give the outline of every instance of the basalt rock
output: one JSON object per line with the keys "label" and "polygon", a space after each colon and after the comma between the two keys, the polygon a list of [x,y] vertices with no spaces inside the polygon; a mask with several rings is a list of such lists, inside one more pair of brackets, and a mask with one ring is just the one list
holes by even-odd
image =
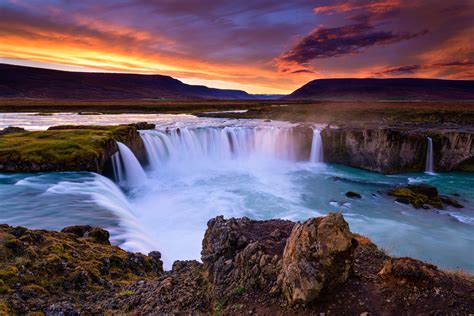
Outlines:
{"label": "basalt rock", "polygon": [[363,197],[359,194],[359,193],[351,191],[349,191],[345,193],[346,197],[351,198],[355,198],[359,199]]}
{"label": "basalt rock", "polygon": [[470,172],[474,171],[474,133],[470,131],[455,131],[425,128],[420,129],[403,126],[391,127],[378,127],[340,126],[338,127],[328,127],[322,130],[321,134],[323,145],[325,162],[341,164],[357,168],[388,174],[407,172],[420,172],[425,170],[425,166],[427,151],[427,137],[431,137],[433,142],[434,167],[435,171],[445,171],[458,170]]}
{"label": "basalt rock", "polygon": [[422,208],[426,209],[430,207],[430,206],[435,208],[440,209],[447,205],[459,208],[464,207],[456,199],[446,196],[439,196],[437,188],[426,184],[418,184],[416,185],[409,185],[405,187],[398,187],[389,191],[388,194],[391,196],[395,197],[397,202],[405,204],[410,204],[416,209]]}
{"label": "basalt rock", "polygon": [[97,313],[97,300],[104,300],[127,285],[138,281],[144,278],[154,278],[163,275],[162,263],[159,254],[155,253],[148,256],[126,252],[118,247],[110,245],[108,241],[109,233],[103,229],[86,226],[78,226],[68,227],[61,232],[38,230],[31,230],[21,227],[11,227],[3,224],[0,228],[0,303],[5,302],[9,310],[16,314],[26,314],[30,312],[86,312],[91,315]]}
{"label": "basalt rock", "polygon": [[92,227],[88,225],[84,225],[86,226],[72,226],[64,228],[61,232],[66,233],[70,233],[75,235],[79,237],[88,237],[99,243],[108,244],[110,244],[109,238],[110,236],[109,232],[103,229],[95,227]]}
{"label": "basalt rock", "polygon": [[221,216],[209,221],[207,230],[203,241],[202,260],[204,264],[204,268],[212,285],[212,289],[216,296],[228,297],[240,289],[265,289],[269,291],[274,286],[280,271],[281,260],[286,240],[294,224],[289,221],[280,220],[262,221],[253,221],[247,218],[226,220]]}
{"label": "basalt rock", "polygon": [[[64,229],[64,233],[0,225],[0,314],[21,314],[40,313],[64,315],[164,314],[198,314],[317,315],[323,313],[331,315],[354,314],[393,315],[404,314],[470,314],[474,305],[474,279],[470,275],[442,271],[431,265],[409,258],[391,258],[365,237],[350,232],[347,224],[340,214],[330,214],[326,217],[312,218],[301,224],[280,220],[255,221],[247,218],[225,220],[222,216],[209,221],[203,244],[202,263],[195,261],[175,261],[171,271],[163,271],[160,252],[151,252],[148,256],[130,253],[91,237],[92,227],[76,226]],[[305,303],[291,305],[287,303]]]}
{"label": "basalt rock", "polygon": [[436,266],[422,262],[422,261],[406,257],[400,258],[392,258],[386,261],[382,269],[378,274],[381,278],[385,279],[394,278],[402,281],[413,281],[425,279],[425,280],[434,278],[439,272]]}
{"label": "basalt rock", "polygon": [[279,277],[283,293],[290,304],[300,303],[307,304],[318,298],[323,291],[332,291],[348,279],[353,269],[354,257],[354,251],[357,243],[340,213],[331,213],[325,217],[314,218],[294,227],[285,247],[282,263],[282,270]]}
{"label": "basalt rock", "polygon": [[326,128],[322,130],[321,135],[323,143],[324,156],[325,162],[336,163],[377,172],[392,174],[395,173],[424,170],[426,151],[426,139],[418,133],[413,133],[409,131],[388,129],[381,128],[377,129],[373,128],[369,129],[354,127],[343,127],[341,128]]}

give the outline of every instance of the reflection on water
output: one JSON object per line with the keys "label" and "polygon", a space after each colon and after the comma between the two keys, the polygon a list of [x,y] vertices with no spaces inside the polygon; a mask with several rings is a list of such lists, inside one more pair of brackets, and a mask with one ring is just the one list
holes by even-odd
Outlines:
{"label": "reflection on water", "polygon": [[[449,173],[433,176],[425,173],[388,176],[340,166],[317,163],[293,161],[286,156],[252,153],[244,155],[220,155],[211,148],[227,149],[225,142],[229,140],[218,135],[212,140],[209,135],[216,132],[201,131],[187,137],[195,146],[194,152],[179,136],[165,130],[187,127],[192,134],[196,128],[218,127],[240,133],[239,127],[246,129],[263,128],[265,133],[261,137],[270,143],[274,141],[268,129],[289,127],[288,123],[205,119],[182,115],[128,116],[106,115],[88,120],[88,124],[110,124],[146,121],[158,124],[158,131],[145,132],[166,135],[166,142],[153,153],[159,162],[144,167],[148,178],[138,185],[130,188],[123,188],[125,194],[109,180],[101,176],[90,173],[0,174],[0,222],[36,228],[58,229],[72,224],[89,224],[104,227],[111,230],[114,242],[129,250],[143,251],[158,250],[162,252],[167,268],[175,259],[196,259],[200,257],[201,242],[207,221],[212,217],[223,214],[227,217],[247,216],[255,219],[282,218],[300,220],[334,211],[343,212],[353,231],[365,234],[393,255],[406,255],[430,261],[444,267],[465,269],[474,272],[474,211],[474,178],[471,174]],[[385,194],[391,186],[416,182],[425,182],[436,186],[444,194],[460,194],[459,200],[467,207],[463,209],[429,210],[416,210],[406,205],[398,204]],[[31,124],[45,128],[49,125],[66,124],[80,116],[68,114],[67,118],[41,117],[41,122],[32,120]],[[344,196],[346,191],[356,191],[362,195],[362,199],[349,199]],[[203,143],[215,154],[194,156],[204,149]],[[9,125],[19,125],[20,118],[11,115]],[[173,155],[164,154],[175,150]]]}

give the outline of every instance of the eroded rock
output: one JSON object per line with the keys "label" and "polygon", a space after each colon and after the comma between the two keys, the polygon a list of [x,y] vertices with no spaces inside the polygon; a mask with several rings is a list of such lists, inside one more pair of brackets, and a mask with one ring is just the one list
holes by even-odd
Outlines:
{"label": "eroded rock", "polygon": [[337,213],[331,213],[324,217],[312,218],[301,224],[295,226],[286,244],[282,262],[282,269],[279,279],[283,293],[290,304],[300,303],[304,304],[309,303],[318,298],[323,292],[332,290],[337,286],[345,282],[353,270],[354,252],[357,243],[342,215]]}
{"label": "eroded rock", "polygon": [[265,289],[269,290],[274,286],[280,271],[281,259],[286,242],[294,223],[282,220],[254,221],[247,218],[226,220],[221,216],[209,221],[207,230],[203,241],[202,260],[204,264],[204,268],[212,285],[214,293],[219,296],[230,296],[237,291],[256,289]]}

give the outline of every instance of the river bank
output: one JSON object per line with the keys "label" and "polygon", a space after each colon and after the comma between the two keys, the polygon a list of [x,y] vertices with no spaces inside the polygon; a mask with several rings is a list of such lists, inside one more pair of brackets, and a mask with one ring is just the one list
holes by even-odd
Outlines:
{"label": "river bank", "polygon": [[330,313],[365,313],[380,314],[406,312],[421,314],[438,313],[473,313],[474,281],[471,275],[438,270],[435,266],[408,258],[391,258],[365,237],[352,233],[341,215],[333,213],[325,217],[313,218],[299,224],[283,220],[253,221],[246,218],[225,220],[222,216],[209,220],[202,246],[202,263],[195,261],[176,261],[170,271],[162,270],[161,253],[153,252],[146,256],[126,252],[109,244],[107,231],[96,228],[80,226],[65,228],[62,233],[47,231],[34,231],[19,227],[0,226],[1,285],[0,304],[3,313],[43,312],[48,313],[110,313],[119,312],[146,313],[196,313],[213,314],[270,313],[285,314]]}

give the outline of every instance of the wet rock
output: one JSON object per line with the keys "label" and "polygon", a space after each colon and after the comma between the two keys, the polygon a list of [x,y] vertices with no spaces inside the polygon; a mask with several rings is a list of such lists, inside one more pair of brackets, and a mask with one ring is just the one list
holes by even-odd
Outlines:
{"label": "wet rock", "polygon": [[464,208],[464,206],[455,199],[447,196],[440,196],[441,201],[445,204],[451,206],[455,207],[456,208]]}
{"label": "wet rock", "polygon": [[351,191],[349,191],[345,193],[346,197],[351,198],[355,198],[359,199],[363,197],[359,194],[359,193]]}
{"label": "wet rock", "polygon": [[455,199],[448,196],[444,196],[438,195],[438,191],[436,187],[425,184],[418,184],[416,185],[409,185],[405,187],[399,187],[392,190],[387,193],[390,195],[396,197],[396,201],[400,203],[407,204],[411,204],[413,207],[418,208],[429,209],[430,207],[434,207],[438,209],[443,209],[443,204],[459,208],[465,207]]}
{"label": "wet rock", "polygon": [[403,198],[399,197],[398,199],[397,197],[395,201],[399,203],[408,205],[410,204],[410,200],[407,198]]}
{"label": "wet rock", "polygon": [[283,293],[290,304],[300,303],[307,304],[318,298],[323,292],[332,290],[337,286],[345,282],[353,270],[354,252],[357,243],[340,213],[331,213],[324,217],[312,218],[302,224],[296,225],[287,241],[283,256],[281,273],[279,277]]}
{"label": "wet rock", "polygon": [[402,187],[396,188],[388,192],[389,195],[396,197],[396,201],[405,204],[411,204],[415,208],[423,208],[424,205],[430,205],[436,208],[441,209],[442,207],[442,203],[439,197],[438,197],[436,188],[429,186],[416,185],[418,186],[412,186]]}
{"label": "wet rock", "polygon": [[408,189],[418,194],[421,194],[426,196],[429,198],[439,197],[438,196],[438,191],[436,187],[426,184],[417,184],[415,185],[408,185],[407,188]]}

